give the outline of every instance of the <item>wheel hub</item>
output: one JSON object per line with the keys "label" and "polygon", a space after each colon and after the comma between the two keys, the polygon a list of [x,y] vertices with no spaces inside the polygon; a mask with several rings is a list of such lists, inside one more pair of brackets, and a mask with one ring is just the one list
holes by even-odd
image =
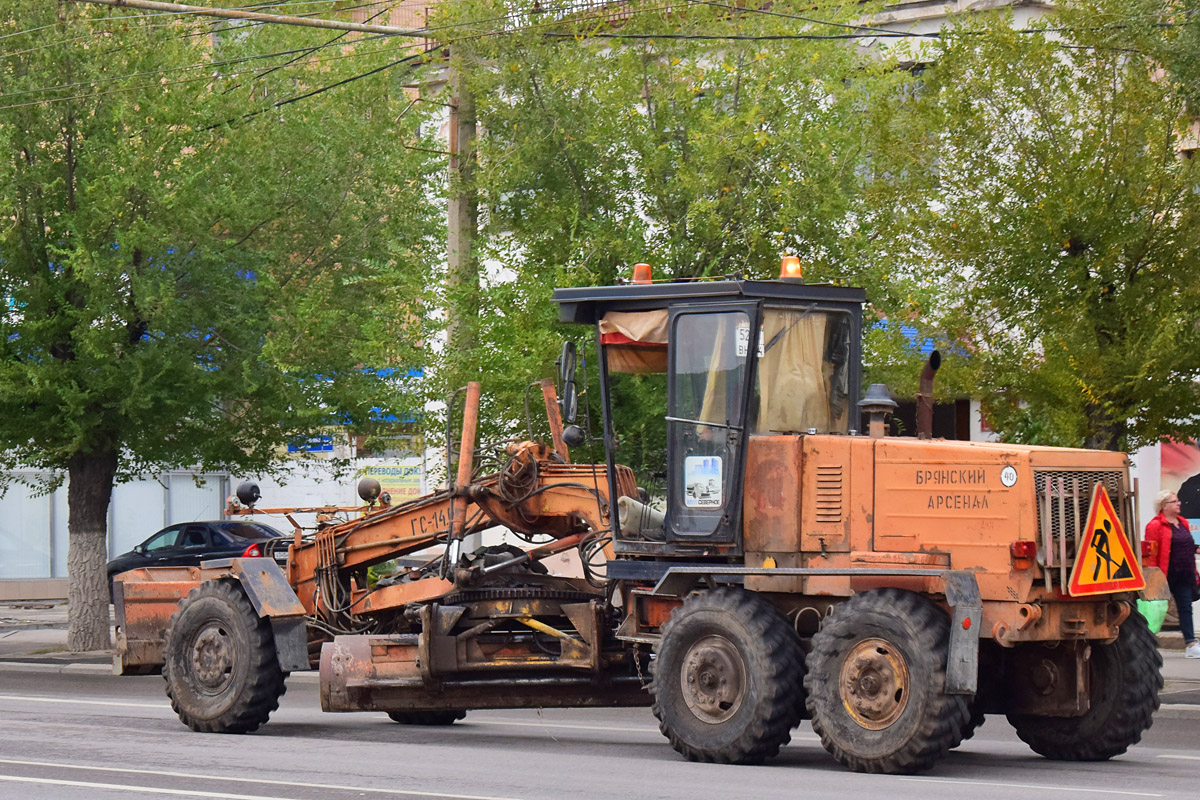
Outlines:
{"label": "wheel hub", "polygon": [[739,709],[745,692],[746,680],[746,670],[742,657],[735,645],[727,639],[718,635],[709,635],[700,639],[691,646],[685,655],[681,672],[681,684],[683,697],[688,707],[699,720],[712,724],[721,723],[731,718]]}
{"label": "wheel hub", "polygon": [[213,622],[203,627],[198,633],[193,642],[191,663],[193,672],[200,689],[210,693],[218,693],[230,682],[234,661],[234,648],[227,631],[221,624]]}
{"label": "wheel hub", "polygon": [[870,730],[881,730],[896,722],[906,706],[910,689],[910,680],[905,658],[884,640],[873,637],[856,644],[843,662],[840,677],[840,690],[846,709],[858,724]]}

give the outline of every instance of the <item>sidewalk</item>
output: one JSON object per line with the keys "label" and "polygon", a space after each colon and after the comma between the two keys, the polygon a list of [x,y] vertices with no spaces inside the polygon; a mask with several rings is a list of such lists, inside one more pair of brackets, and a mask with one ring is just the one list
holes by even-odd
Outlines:
{"label": "sidewalk", "polygon": [[[112,672],[112,653],[108,650],[70,654],[67,648],[67,601],[30,601],[25,602],[0,602],[0,670],[46,670],[58,672]],[[1179,717],[1200,719],[1200,659],[1184,658],[1182,636],[1176,631],[1165,631],[1158,636],[1163,663],[1164,688],[1161,694],[1162,707],[1157,715],[1163,717]],[[290,680],[317,680],[316,673],[295,673]]]}

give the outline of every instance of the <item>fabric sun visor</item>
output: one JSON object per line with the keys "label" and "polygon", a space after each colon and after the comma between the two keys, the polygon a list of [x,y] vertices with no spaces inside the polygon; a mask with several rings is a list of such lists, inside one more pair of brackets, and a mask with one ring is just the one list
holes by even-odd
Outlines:
{"label": "fabric sun visor", "polygon": [[607,357],[609,370],[615,372],[644,373],[666,372],[667,363],[668,313],[666,309],[639,312],[607,312],[599,323],[599,332]]}

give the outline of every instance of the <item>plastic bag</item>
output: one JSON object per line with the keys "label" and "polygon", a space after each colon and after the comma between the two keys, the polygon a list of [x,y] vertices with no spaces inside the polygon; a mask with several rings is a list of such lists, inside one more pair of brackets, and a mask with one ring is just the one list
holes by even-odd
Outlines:
{"label": "plastic bag", "polygon": [[1168,608],[1168,600],[1143,600],[1139,599],[1137,602],[1137,610],[1147,621],[1150,631],[1155,634],[1158,634],[1162,628]]}

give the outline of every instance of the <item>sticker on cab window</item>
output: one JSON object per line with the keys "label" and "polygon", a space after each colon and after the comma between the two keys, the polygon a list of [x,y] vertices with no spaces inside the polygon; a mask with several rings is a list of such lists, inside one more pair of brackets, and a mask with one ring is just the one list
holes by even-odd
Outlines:
{"label": "sticker on cab window", "polygon": [[[736,354],[738,358],[745,358],[749,352],[750,330],[750,325],[748,321],[743,321],[738,323],[736,330]],[[757,349],[757,356],[761,359],[764,355],[764,342],[761,328],[760,327]]]}
{"label": "sticker on cab window", "polygon": [[685,506],[691,508],[716,508],[723,506],[722,487],[722,459],[718,456],[689,456],[685,458],[684,469]]}

